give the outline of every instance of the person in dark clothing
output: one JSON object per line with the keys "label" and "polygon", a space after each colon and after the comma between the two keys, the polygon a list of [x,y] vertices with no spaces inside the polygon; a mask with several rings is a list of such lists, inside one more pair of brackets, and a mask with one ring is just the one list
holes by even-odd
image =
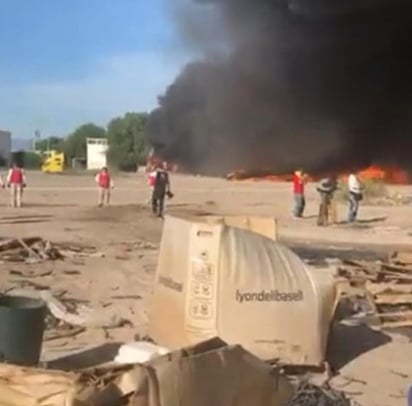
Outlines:
{"label": "person in dark clothing", "polygon": [[331,176],[321,180],[317,186],[317,190],[320,195],[320,202],[318,218],[317,223],[318,226],[324,226],[328,225],[328,217],[332,201],[334,194],[337,189],[337,180],[336,176]]}
{"label": "person in dark clothing", "polygon": [[164,210],[164,204],[166,196],[171,197],[173,196],[170,190],[170,184],[169,175],[167,171],[161,167],[158,167],[156,170],[152,194],[152,208],[153,214],[160,218],[163,218]]}

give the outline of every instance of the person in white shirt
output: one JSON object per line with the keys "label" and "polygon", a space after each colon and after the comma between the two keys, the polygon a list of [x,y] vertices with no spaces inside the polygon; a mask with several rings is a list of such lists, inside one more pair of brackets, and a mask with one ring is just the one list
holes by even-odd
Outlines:
{"label": "person in white shirt", "polygon": [[353,223],[357,218],[359,206],[359,202],[361,201],[363,197],[362,190],[362,186],[356,174],[349,174],[348,181],[349,200],[348,221],[349,223]]}

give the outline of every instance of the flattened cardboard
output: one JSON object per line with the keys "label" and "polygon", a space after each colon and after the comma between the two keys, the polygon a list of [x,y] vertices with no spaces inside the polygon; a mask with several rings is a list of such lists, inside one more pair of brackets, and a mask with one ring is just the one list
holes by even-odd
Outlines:
{"label": "flattened cardboard", "polygon": [[48,371],[32,368],[25,368],[12,365],[0,364],[0,406],[48,406],[52,405],[61,406],[85,406],[76,400],[76,394],[79,389],[78,380],[78,376],[74,374],[55,371]]}
{"label": "flattened cardboard", "polygon": [[293,388],[286,378],[280,375],[268,365],[252,355],[239,346],[219,345],[219,341],[213,340],[197,347],[180,350],[157,359],[138,368],[146,370],[145,377],[140,381],[136,396],[132,402],[132,406],[225,406],[229,405],[244,406],[285,406],[293,393]]}

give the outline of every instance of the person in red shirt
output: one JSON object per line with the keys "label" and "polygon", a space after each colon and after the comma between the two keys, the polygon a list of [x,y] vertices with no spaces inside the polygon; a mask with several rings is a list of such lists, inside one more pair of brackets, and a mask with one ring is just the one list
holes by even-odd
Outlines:
{"label": "person in red shirt", "polygon": [[305,191],[306,177],[301,170],[296,170],[293,176],[293,186],[294,202],[294,206],[293,213],[296,218],[302,218],[306,203],[305,198]]}
{"label": "person in red shirt", "polygon": [[152,201],[152,193],[156,179],[156,173],[157,175],[156,168],[151,166],[150,171],[148,171],[148,185],[150,189],[150,196],[149,196],[147,201],[146,202],[147,205],[150,205]]}
{"label": "person in red shirt", "polygon": [[11,198],[11,207],[15,208],[16,207],[21,207],[22,201],[23,188],[26,186],[25,174],[23,169],[15,163],[10,169],[8,173],[7,180],[7,187],[10,188]]}
{"label": "person in red shirt", "polygon": [[111,191],[114,187],[114,184],[110,174],[107,168],[103,167],[101,171],[97,174],[95,180],[98,186],[98,206],[101,207],[105,204],[107,205],[110,204]]}

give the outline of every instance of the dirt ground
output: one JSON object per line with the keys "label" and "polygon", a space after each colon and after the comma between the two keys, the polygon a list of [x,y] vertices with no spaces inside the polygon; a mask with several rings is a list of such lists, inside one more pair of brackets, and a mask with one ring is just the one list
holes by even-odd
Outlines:
{"label": "dirt ground", "polygon": [[[40,236],[55,242],[68,241],[95,246],[104,256],[27,265],[11,263],[0,264],[1,287],[6,289],[19,283],[19,278],[10,274],[12,270],[22,271],[38,267],[53,271],[51,275],[35,279],[36,283],[50,287],[52,292],[66,290],[66,296],[89,302],[91,306],[124,317],[134,325],[111,330],[88,330],[74,338],[53,341],[45,345],[45,356],[52,358],[58,354],[110,341],[133,341],[136,334],[144,335],[148,318],[147,305],[153,280],[163,221],[152,217],[146,203],[149,193],[144,174],[116,176],[111,207],[96,208],[97,193],[92,175],[47,175],[32,171],[28,175],[28,186],[24,194],[24,208],[12,209],[7,206],[9,199],[8,190],[0,191],[0,228],[2,237]],[[175,198],[168,203],[167,212],[195,211],[204,213],[266,215],[278,218],[280,238],[289,244],[297,244],[308,249],[314,246],[330,249],[367,247],[369,251],[381,251],[391,247],[412,246],[412,207],[361,207],[360,222],[352,226],[344,224],[320,229],[316,226],[317,198],[314,185],[308,185],[306,218],[294,220],[291,215],[291,186],[287,184],[264,182],[231,182],[221,179],[176,175],[171,179]],[[412,346],[407,335],[377,332],[361,325],[349,327],[341,326],[332,334],[331,355],[341,372],[333,381],[336,386],[346,391],[365,406],[398,406],[406,404],[405,393],[412,379]],[[407,195],[412,194],[412,187],[397,187],[392,190]],[[339,205],[339,218],[345,220],[346,208]]]}

